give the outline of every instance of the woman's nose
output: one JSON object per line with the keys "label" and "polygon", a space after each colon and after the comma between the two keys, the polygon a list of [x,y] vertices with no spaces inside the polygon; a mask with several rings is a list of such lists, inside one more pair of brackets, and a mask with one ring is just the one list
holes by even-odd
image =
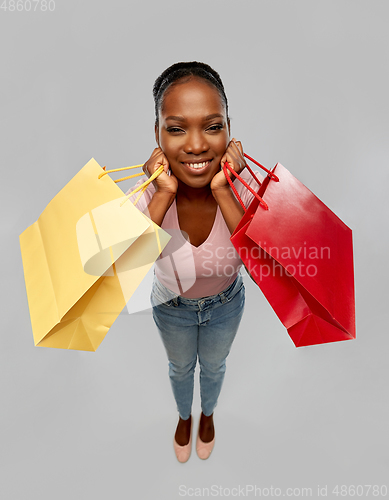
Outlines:
{"label": "woman's nose", "polygon": [[204,135],[198,132],[193,132],[186,133],[186,141],[184,147],[185,152],[198,155],[209,150],[209,145]]}

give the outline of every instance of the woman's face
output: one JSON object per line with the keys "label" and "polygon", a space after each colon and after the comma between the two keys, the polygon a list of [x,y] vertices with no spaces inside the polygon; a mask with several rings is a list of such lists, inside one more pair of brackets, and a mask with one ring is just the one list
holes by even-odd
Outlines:
{"label": "woman's face", "polygon": [[188,81],[176,84],[167,90],[159,116],[159,126],[155,128],[157,142],[167,158],[173,174],[181,181],[190,187],[199,188],[209,184],[216,173],[220,171],[220,161],[225,152],[230,140],[229,122],[223,102],[216,88],[206,83],[200,78],[192,78]]}

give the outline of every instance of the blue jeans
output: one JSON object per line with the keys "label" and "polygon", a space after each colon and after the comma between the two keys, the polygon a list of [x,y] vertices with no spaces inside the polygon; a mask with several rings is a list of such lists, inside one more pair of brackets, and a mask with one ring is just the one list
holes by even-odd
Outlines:
{"label": "blue jeans", "polygon": [[194,375],[198,355],[200,367],[200,391],[202,412],[205,416],[209,416],[213,413],[221,390],[226,368],[226,360],[240,323],[243,314],[245,301],[245,287],[240,272],[235,281],[228,287],[218,294],[201,298],[191,299],[178,296],[164,286],[155,276],[150,299],[153,311],[153,317],[167,353],[170,380],[180,418],[186,420],[190,417],[193,397]]}

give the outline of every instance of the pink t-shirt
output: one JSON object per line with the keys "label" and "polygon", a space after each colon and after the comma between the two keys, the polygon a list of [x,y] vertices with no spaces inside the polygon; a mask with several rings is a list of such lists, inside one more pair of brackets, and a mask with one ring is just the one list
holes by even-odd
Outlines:
{"label": "pink t-shirt", "polygon": [[[161,227],[172,236],[170,240],[157,260],[155,266],[155,274],[159,281],[166,287],[178,295],[188,298],[199,298],[218,294],[230,285],[236,278],[243,263],[230,240],[231,234],[223,217],[220,207],[217,207],[216,215],[212,229],[206,240],[198,248],[190,244],[188,234],[180,230],[177,211],[176,200],[175,199],[165,214]],[[150,217],[147,207],[150,202],[156,190],[151,182],[135,206],[147,216]],[[240,181],[235,178],[233,183],[245,206],[248,207],[254,196]],[[257,192],[259,185],[246,168],[239,175]],[[146,175],[141,177],[137,183],[127,191],[127,195],[148,179]],[[263,178],[260,171],[254,171],[260,183]],[[129,198],[133,203],[138,196],[139,191]]]}

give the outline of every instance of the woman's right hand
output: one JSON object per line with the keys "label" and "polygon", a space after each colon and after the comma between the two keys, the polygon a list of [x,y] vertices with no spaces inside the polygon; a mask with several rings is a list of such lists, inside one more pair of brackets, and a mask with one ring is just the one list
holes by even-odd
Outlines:
{"label": "woman's right hand", "polygon": [[151,156],[147,162],[143,166],[143,171],[149,178],[162,164],[164,168],[163,172],[152,181],[155,188],[156,192],[161,192],[170,194],[175,196],[178,188],[178,182],[176,178],[170,170],[170,177],[167,173],[169,169],[169,163],[165,155],[160,147],[155,148]]}

